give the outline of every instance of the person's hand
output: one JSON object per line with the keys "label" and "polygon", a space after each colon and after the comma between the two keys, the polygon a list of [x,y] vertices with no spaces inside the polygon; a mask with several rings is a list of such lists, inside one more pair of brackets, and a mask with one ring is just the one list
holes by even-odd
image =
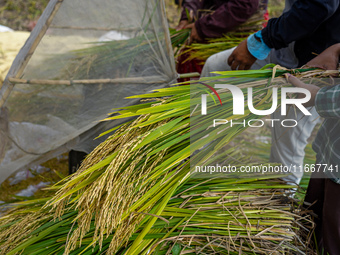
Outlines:
{"label": "person's hand", "polygon": [[327,70],[335,70],[338,68],[340,52],[340,43],[334,45],[329,47],[316,57],[309,61],[305,66],[319,68]]}
{"label": "person's hand", "polygon": [[228,59],[228,63],[232,70],[249,70],[256,60],[256,59],[249,51],[247,47],[247,40],[244,40],[239,44],[229,57]]}
{"label": "person's hand", "polygon": [[175,31],[178,31],[184,29],[189,23],[189,21],[187,20],[181,20],[178,25],[177,25],[175,29],[177,30]]}
{"label": "person's hand", "polygon": [[[288,73],[286,73],[285,76],[288,82],[295,86],[296,87],[304,88],[310,91],[311,97],[309,101],[303,104],[306,107],[314,106],[315,104],[315,98],[317,93],[320,89],[320,88],[312,84],[306,84],[304,83],[294,76]],[[304,97],[300,92],[298,95],[298,98],[302,98]]]}
{"label": "person's hand", "polygon": [[183,28],[187,29],[191,29],[191,31],[188,44],[190,45],[191,43],[195,41],[197,42],[201,42],[203,41],[201,37],[198,35],[197,30],[195,26],[195,23],[192,23],[187,25]]}

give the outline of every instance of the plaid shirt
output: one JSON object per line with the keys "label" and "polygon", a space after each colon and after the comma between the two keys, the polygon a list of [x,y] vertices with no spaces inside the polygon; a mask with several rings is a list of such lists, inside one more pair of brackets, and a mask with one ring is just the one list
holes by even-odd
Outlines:
{"label": "plaid shirt", "polygon": [[[316,109],[320,116],[325,118],[318,132],[315,140],[313,144],[313,148],[317,154],[317,163],[320,164],[328,164],[325,170],[325,174],[336,183],[340,184],[340,85],[336,85],[334,86],[329,86],[321,88],[316,95],[315,104]],[[320,171],[324,171],[323,170],[324,165],[320,169]]]}

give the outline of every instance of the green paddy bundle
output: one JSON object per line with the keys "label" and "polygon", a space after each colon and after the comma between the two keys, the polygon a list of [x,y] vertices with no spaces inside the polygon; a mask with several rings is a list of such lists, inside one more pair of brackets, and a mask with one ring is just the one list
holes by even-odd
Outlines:
{"label": "green paddy bundle", "polygon": [[[193,158],[206,159],[207,153],[206,148],[219,148],[227,145],[242,133],[247,127],[234,126],[226,128],[227,135],[207,136],[197,143],[190,144],[190,136],[197,134],[205,135],[206,130],[190,125],[193,82],[189,84],[160,89],[153,93],[136,96],[142,100],[140,104],[118,109],[110,119],[135,117],[135,119],[109,132],[116,131],[86,158],[77,172],[51,187],[56,192],[52,198],[43,199],[18,203],[12,211],[0,219],[0,254],[190,254],[270,254],[312,254],[308,247],[311,229],[313,224],[308,217],[300,213],[297,203],[290,195],[291,189],[295,187],[287,184],[278,178],[283,176],[247,176],[247,178],[193,178],[190,162]],[[212,86],[227,79],[229,84],[233,84],[244,90],[249,87],[256,88],[253,100],[254,106],[266,109],[271,106],[271,87],[290,86],[281,76],[287,72],[293,72],[299,76],[312,77],[326,74],[322,71],[309,69],[285,70],[276,68],[250,71],[221,72],[219,76],[203,79],[197,82]],[[228,162],[232,164],[255,164],[238,153],[238,146],[234,146],[224,151],[225,155],[229,155]],[[232,108],[231,94],[223,93],[223,101]],[[257,118],[247,110],[243,118]],[[232,118],[232,111],[228,111],[228,117]]]}

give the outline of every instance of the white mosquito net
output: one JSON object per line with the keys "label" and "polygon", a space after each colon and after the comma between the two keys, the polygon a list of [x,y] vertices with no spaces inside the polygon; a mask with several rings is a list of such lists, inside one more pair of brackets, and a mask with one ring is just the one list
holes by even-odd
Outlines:
{"label": "white mosquito net", "polygon": [[167,86],[176,79],[175,67],[164,9],[164,1],[154,0],[51,0],[30,37],[15,60],[0,91],[0,183],[14,172],[28,165],[42,162],[71,149],[79,150],[89,153],[101,140],[92,140],[103,131],[111,127],[119,125],[123,122],[98,122],[103,119],[115,108],[135,104],[138,100],[124,99],[128,96],[148,92],[154,89]]}

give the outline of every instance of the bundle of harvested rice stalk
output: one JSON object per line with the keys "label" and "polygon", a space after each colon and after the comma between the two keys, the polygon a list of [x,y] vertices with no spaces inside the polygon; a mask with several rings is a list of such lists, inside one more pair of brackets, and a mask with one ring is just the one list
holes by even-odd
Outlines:
{"label": "bundle of harvested rice stalk", "polygon": [[[303,218],[291,212],[293,200],[286,197],[285,191],[292,187],[277,180],[264,178],[262,180],[252,179],[237,180],[233,179],[227,180],[215,179],[203,180],[189,179],[172,197],[160,215],[148,214],[157,219],[142,240],[138,242],[141,231],[146,229],[147,222],[139,225],[137,231],[129,239],[127,247],[121,247],[116,254],[154,254],[165,254],[176,247],[181,252],[187,254],[210,254],[215,251],[219,254],[238,254],[241,249],[243,254],[268,254],[269,250],[275,254],[291,253],[304,254],[298,247],[292,243],[296,236],[294,224],[302,224]],[[44,238],[40,241],[33,239],[36,243],[28,245],[22,254],[63,254],[66,243],[76,224],[72,222],[77,212],[73,214],[66,214],[58,221],[48,228],[48,223],[38,229],[34,233],[45,232],[38,238]],[[96,254],[99,250],[99,245],[94,246],[94,250],[88,249],[94,234],[94,222],[92,221],[89,232],[79,245],[71,254]],[[103,251],[107,251],[110,244],[114,239],[114,234],[110,234],[103,242]],[[8,254],[14,254],[12,249]]]}
{"label": "bundle of harvested rice stalk", "polygon": [[[52,187],[57,193],[42,207],[43,201],[33,202],[28,207],[23,204],[18,209],[0,219],[0,253],[5,254],[92,254],[103,252],[110,254],[162,254],[179,254],[179,250],[187,254],[204,254],[214,251],[220,254],[265,254],[269,250],[279,253],[293,251],[298,254],[305,254],[308,250],[306,243],[307,238],[297,234],[297,230],[305,230],[300,221],[309,221],[295,213],[293,200],[288,198],[285,191],[293,187],[273,178],[278,176],[252,177],[241,179],[213,179],[203,180],[190,178],[191,173],[189,157],[205,158],[208,153],[197,144],[190,147],[190,135],[204,134],[205,130],[190,127],[190,85],[158,89],[155,93],[134,96],[145,100],[141,104],[122,108],[111,119],[134,117],[138,118],[121,127],[86,158],[78,172]],[[219,76],[199,81],[211,86],[222,79],[234,77],[227,82],[243,88],[251,87],[259,89],[254,93],[253,104],[265,108],[271,106],[270,85],[278,80],[277,86],[287,86],[283,78],[271,78],[292,71],[276,69],[276,73],[270,70],[226,72]],[[205,137],[201,142],[208,146],[222,147],[247,128],[234,126],[227,129],[228,136]],[[322,72],[318,70],[303,69],[294,71],[311,76]],[[237,158],[237,148],[233,148],[235,155],[228,160],[232,163],[247,162],[242,158]],[[232,107],[229,93],[223,93],[223,100]],[[244,117],[256,118],[253,114],[247,112]],[[233,117],[230,110],[227,117]]]}
{"label": "bundle of harvested rice stalk", "polygon": [[188,54],[189,56],[186,61],[191,61],[189,60],[196,59],[202,61],[203,64],[207,58],[212,55],[219,52],[235,47],[246,38],[253,33],[257,31],[262,29],[265,22],[263,15],[263,11],[259,11],[251,17],[248,21],[241,25],[233,31],[226,33],[223,37],[217,38],[206,38],[204,43],[194,43],[190,45],[186,44],[190,35],[190,30],[186,29],[177,31],[174,29],[170,29],[170,34],[175,57],[176,58],[183,54]]}
{"label": "bundle of harvested rice stalk", "polygon": [[181,54],[189,54],[188,58],[184,62],[196,59],[203,64],[211,55],[218,53],[222,51],[230,49],[240,44],[246,38],[254,32],[232,32],[234,33],[229,33],[219,38],[215,38],[207,39],[207,43],[194,43],[185,47]]}

